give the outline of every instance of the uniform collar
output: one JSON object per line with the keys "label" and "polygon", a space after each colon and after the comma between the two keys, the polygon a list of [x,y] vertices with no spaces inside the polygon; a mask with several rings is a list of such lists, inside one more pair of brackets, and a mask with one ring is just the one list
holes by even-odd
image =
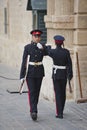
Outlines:
{"label": "uniform collar", "polygon": [[36,45],[38,44],[34,42],[32,41],[31,40],[31,44]]}
{"label": "uniform collar", "polygon": [[56,47],[58,48],[62,48],[61,45],[57,45]]}

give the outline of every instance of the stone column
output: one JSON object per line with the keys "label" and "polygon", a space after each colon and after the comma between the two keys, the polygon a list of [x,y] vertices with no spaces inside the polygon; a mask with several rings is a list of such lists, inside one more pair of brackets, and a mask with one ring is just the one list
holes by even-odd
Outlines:
{"label": "stone column", "polygon": [[74,70],[74,75],[75,75],[74,79],[75,97],[74,95],[75,99],[80,98],[79,82],[78,77],[77,65],[76,58],[76,50],[78,53],[79,61],[80,71],[80,75],[81,81],[82,91],[83,97],[87,97],[87,0],[75,0],[74,3],[75,3],[74,6],[75,19],[74,26],[75,29],[74,34],[74,68],[77,68],[75,69]]}
{"label": "stone column", "polygon": [[[65,42],[65,47],[67,47],[70,51],[72,59],[73,62],[73,46],[74,40],[73,42],[74,32],[74,0],[60,0],[62,1],[58,0],[55,0],[55,14],[52,19],[53,21],[53,29],[55,33],[56,34],[60,34],[64,36],[65,37],[65,41],[64,44]],[[67,99],[73,98],[74,90],[72,94],[69,93],[69,89],[68,89],[69,87],[67,83]],[[71,83],[73,90],[74,88],[73,79]]]}
{"label": "stone column", "polygon": [[[68,47],[72,45],[73,43],[73,35],[74,19],[73,11],[74,9],[74,0],[56,0],[54,2],[54,0],[50,0],[50,3],[49,0],[48,1],[48,10],[50,9],[51,11],[48,11],[48,14],[49,15],[45,16],[46,28],[47,26],[48,32],[48,42],[53,42],[53,35],[58,34],[64,35],[66,40],[65,43],[67,47],[68,45]],[[51,10],[53,10],[54,7],[54,11]],[[51,2],[52,1],[52,5]],[[50,6],[51,3],[51,7]]]}
{"label": "stone column", "polygon": [[[55,11],[55,0],[47,0],[47,14],[44,18],[45,23],[46,21],[47,33],[47,39],[48,41],[46,42],[51,42],[51,40],[48,40],[50,36],[50,34],[52,35],[53,31],[52,33],[52,30],[50,30],[50,29],[53,25],[52,24],[52,16],[54,15]],[[49,30],[51,31],[51,34],[50,32],[49,34]]]}
{"label": "stone column", "polygon": [[[51,44],[53,48],[55,44],[54,43],[53,36],[59,34],[64,36],[66,40],[65,41],[65,48],[67,45],[68,49],[72,50],[69,52],[71,52],[72,60],[73,58],[73,45],[74,29],[74,0],[47,0],[47,12],[48,12],[44,19],[46,24],[47,30],[47,42]],[[49,58],[47,64],[49,61],[49,66],[48,70],[47,70],[49,74],[50,74],[51,69],[52,71],[52,66],[50,65],[50,61]],[[68,93],[69,98],[72,98],[73,96],[73,94],[71,95]],[[73,86],[73,82],[72,80],[72,84]],[[47,89],[50,90],[50,88]],[[47,76],[46,79],[48,78]],[[48,76],[50,77],[50,75]],[[47,66],[46,67],[47,69]],[[49,79],[48,80],[49,82]]]}
{"label": "stone column", "polygon": [[[55,6],[54,2],[55,4],[55,0],[47,0],[47,15],[53,15],[55,10],[54,6],[55,8]],[[50,8],[49,9],[49,7],[50,7]]]}

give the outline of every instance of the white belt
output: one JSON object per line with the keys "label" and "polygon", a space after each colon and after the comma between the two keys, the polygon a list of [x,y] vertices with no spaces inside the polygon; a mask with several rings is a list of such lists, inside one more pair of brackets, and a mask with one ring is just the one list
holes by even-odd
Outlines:
{"label": "white belt", "polygon": [[29,62],[29,65],[34,65],[35,66],[42,65],[44,63],[40,62]]}
{"label": "white belt", "polygon": [[53,65],[53,67],[55,70],[54,69],[54,74],[56,74],[57,69],[66,69],[66,66],[61,66]]}

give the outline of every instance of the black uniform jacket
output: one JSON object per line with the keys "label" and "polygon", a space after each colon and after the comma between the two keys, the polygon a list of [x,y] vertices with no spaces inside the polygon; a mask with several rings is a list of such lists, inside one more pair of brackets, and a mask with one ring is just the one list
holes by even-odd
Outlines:
{"label": "black uniform jacket", "polygon": [[69,78],[67,79],[71,80],[73,76],[72,67],[72,63],[69,51],[67,49],[60,47],[62,46],[58,46],[54,49],[51,49],[49,46],[47,50],[48,51],[48,55],[53,59],[53,64],[59,66],[66,66],[66,69],[58,69],[56,70],[56,74],[54,74],[54,70],[56,69],[53,68],[52,78],[59,79],[64,79]]}
{"label": "black uniform jacket", "polygon": [[[24,48],[24,50],[22,62],[20,74],[20,79],[25,77],[26,73],[26,69],[27,61],[28,63],[30,61],[31,62],[42,62],[43,58],[43,56],[47,55],[47,53],[44,49],[40,49],[38,48],[36,43],[32,42],[31,44],[27,44]],[[27,77],[43,77],[44,75],[44,69],[43,64],[41,65],[36,66],[34,65],[28,65],[28,68]],[[30,56],[29,60],[28,62],[27,59],[29,54],[29,57]]]}

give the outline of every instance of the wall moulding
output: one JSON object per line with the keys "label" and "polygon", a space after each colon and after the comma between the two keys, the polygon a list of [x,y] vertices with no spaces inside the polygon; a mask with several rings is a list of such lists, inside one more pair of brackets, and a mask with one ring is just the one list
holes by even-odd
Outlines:
{"label": "wall moulding", "polygon": [[74,27],[74,15],[67,15],[57,16],[51,15],[53,16],[46,16],[45,15],[44,20],[46,24],[46,27],[49,28],[54,28],[67,29],[73,29]]}
{"label": "wall moulding", "polygon": [[64,22],[73,23],[74,21],[74,15],[68,15],[56,16],[52,15],[50,16],[46,15],[44,18],[45,22],[59,22],[63,23]]}

